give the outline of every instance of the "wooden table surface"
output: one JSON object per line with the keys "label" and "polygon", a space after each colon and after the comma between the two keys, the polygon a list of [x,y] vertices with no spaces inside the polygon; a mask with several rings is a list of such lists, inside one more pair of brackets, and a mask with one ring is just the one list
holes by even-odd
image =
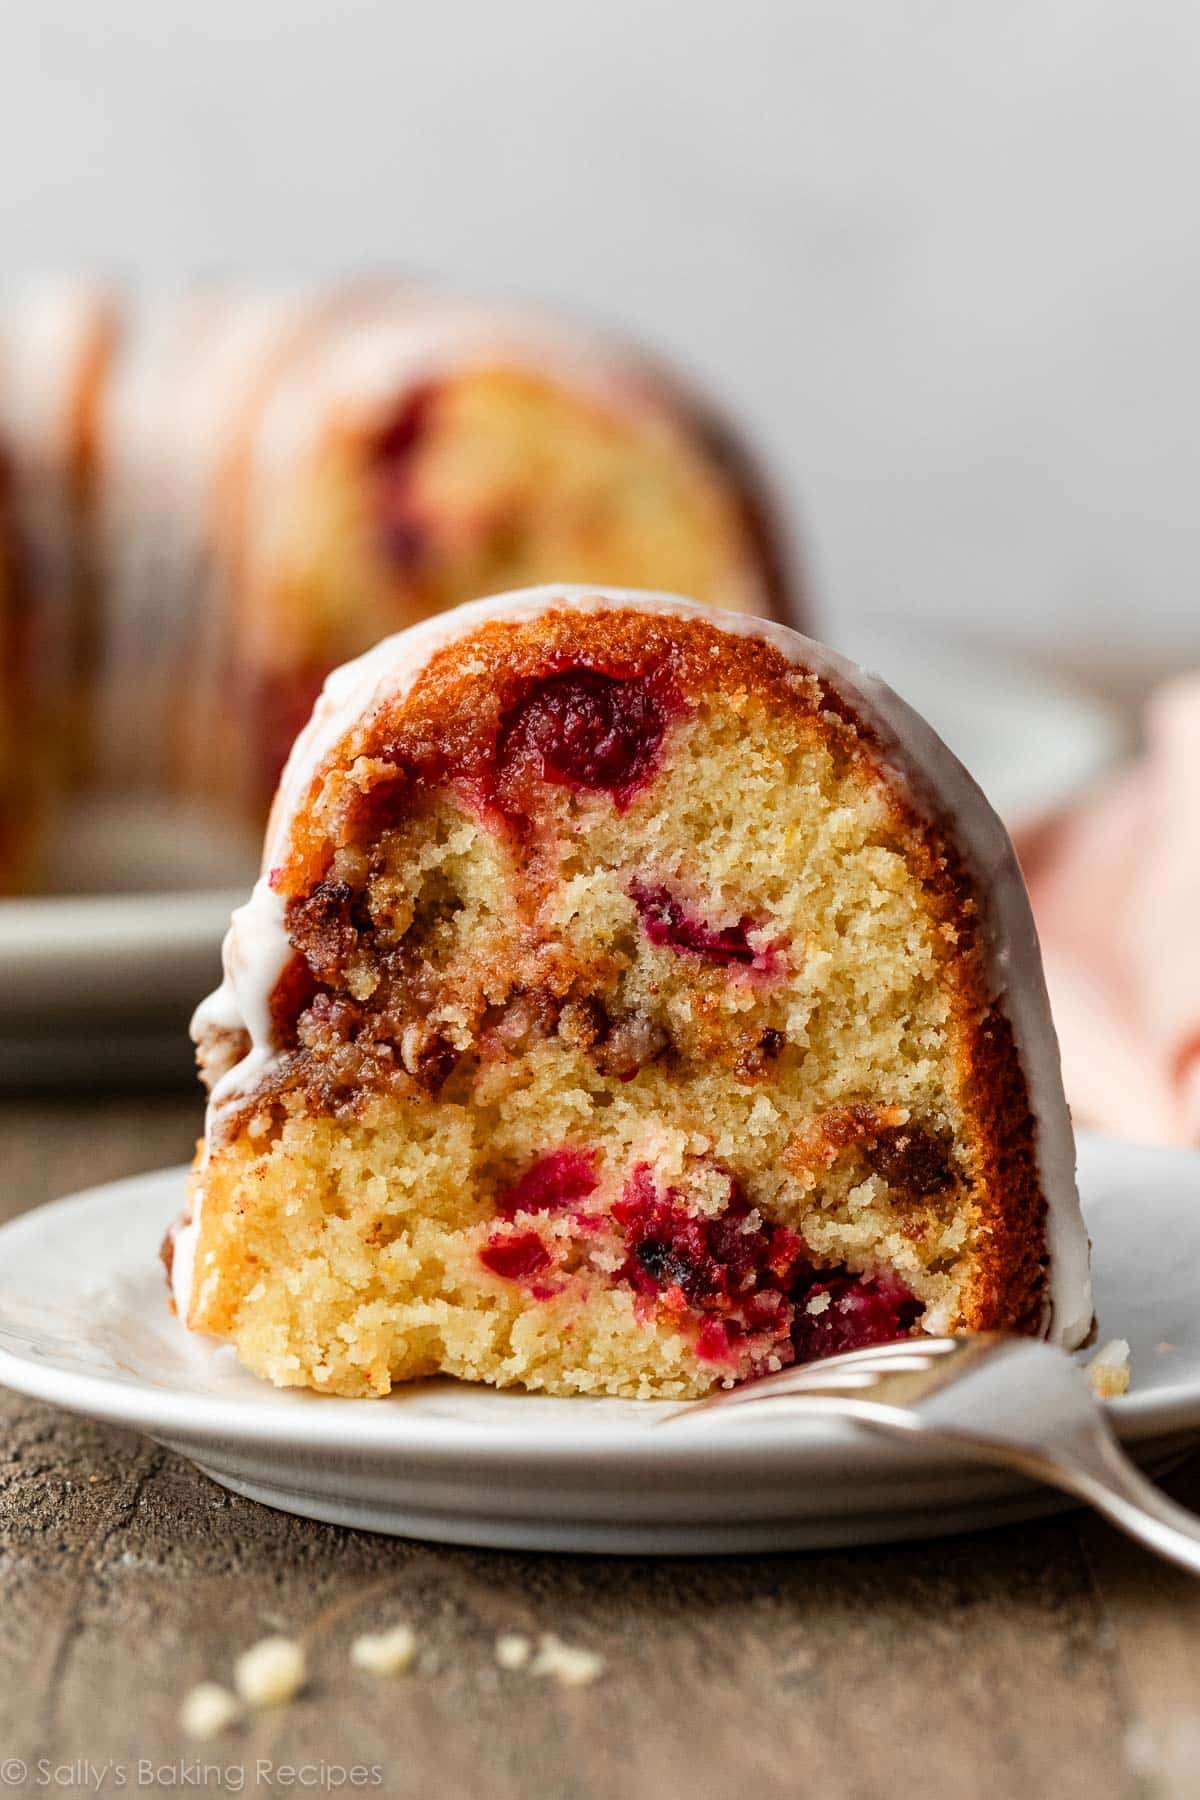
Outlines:
{"label": "wooden table surface", "polygon": [[[1200,1585],[1160,1565],[1090,1517],[1075,1515],[922,1545],[725,1560],[605,1560],[438,1548],[293,1519],[227,1494],[177,1457],[136,1438],[0,1392],[0,1800],[6,1792],[331,1791],[341,1768],[366,1770],[363,1788],[408,1800],[594,1800],[763,1800],[800,1795],[830,1800],[1075,1800],[1200,1795]],[[0,1219],[74,1188],[186,1158],[200,1118],[194,1099],[0,1103]],[[233,1654],[278,1629],[302,1638],[312,1677],[302,1697],[202,1746],[185,1739],[177,1723],[181,1696],[201,1678],[228,1680]],[[554,1632],[607,1658],[604,1678],[580,1689],[498,1672],[491,1646],[498,1631]],[[403,1618],[417,1627],[427,1666],[405,1677],[380,1679],[352,1668],[347,1650],[355,1635]],[[1167,1482],[1177,1497],[1200,1509],[1200,1461]]]}

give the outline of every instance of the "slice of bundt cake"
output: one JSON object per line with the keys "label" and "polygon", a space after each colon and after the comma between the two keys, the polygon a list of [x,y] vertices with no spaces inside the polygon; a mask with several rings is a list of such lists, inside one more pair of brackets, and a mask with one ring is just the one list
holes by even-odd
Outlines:
{"label": "slice of bundt cake", "polygon": [[263,876],[227,936],[224,987],[200,1008],[194,1029],[212,1100],[186,1218],[164,1246],[179,1312],[191,1328],[231,1340],[249,1367],[276,1382],[354,1396],[433,1372],[564,1393],[689,1396],[799,1360],[920,1331],[1002,1327],[1077,1343],[1091,1325],[1086,1249],[1074,1188],[1073,1148],[1033,926],[1007,836],[981,794],[933,733],[881,684],[788,629],[666,597],[547,588],[472,605],[392,639],[334,676],[290,759],[269,829]]}

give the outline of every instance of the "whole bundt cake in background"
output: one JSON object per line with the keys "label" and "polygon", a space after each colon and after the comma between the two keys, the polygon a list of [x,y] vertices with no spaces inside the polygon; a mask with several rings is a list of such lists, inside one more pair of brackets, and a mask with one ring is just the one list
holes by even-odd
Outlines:
{"label": "whole bundt cake in background", "polygon": [[16,526],[30,550],[21,605],[60,653],[51,689],[53,737],[74,747],[63,772],[101,788],[154,783],[261,818],[291,741],[329,670],[390,632],[484,592],[550,579],[679,588],[731,609],[798,621],[799,599],[781,532],[758,475],[726,425],[680,379],[602,335],[526,310],[468,303],[418,288],[380,285],[291,294],[213,288],[149,302],[81,286],[42,287],[0,310],[0,438],[11,455]]}
{"label": "whole bundt cake in background", "polygon": [[90,500],[97,405],[114,323],[104,299],[89,287],[53,282],[10,294],[0,309],[0,893],[17,891],[36,878],[51,806],[64,784],[91,775],[88,742],[95,681],[90,645],[93,627]]}
{"label": "whole bundt cake in background", "polygon": [[31,757],[27,763],[22,749],[26,734],[31,672],[22,616],[20,562],[12,500],[12,482],[10,462],[0,445],[0,895],[20,888],[30,862],[35,821],[31,780],[34,763]]}
{"label": "whole bundt cake in background", "polygon": [[199,1010],[194,1028],[211,1101],[187,1216],[164,1245],[179,1313],[191,1328],[230,1340],[249,1367],[275,1382],[354,1396],[435,1372],[556,1392],[687,1397],[788,1363],[907,1334],[1000,1326],[1078,1344],[1091,1324],[1086,1245],[1075,1194],[1073,1145],[1031,916],[1007,835],[980,792],[930,729],[881,684],[783,626],[662,596],[553,587],[474,604],[400,634],[334,675],[292,754],[271,816],[260,882],[229,930],[224,987]]}
{"label": "whole bundt cake in background", "polygon": [[762,486],[730,435],[676,379],[609,341],[542,317],[422,297],[366,296],[331,308],[320,325],[299,332],[260,395],[233,461],[231,541],[236,559],[227,650],[241,706],[261,732],[268,791],[329,670],[391,632],[466,600],[548,580],[678,588],[734,610],[787,618],[795,608],[776,523],[768,520]]}

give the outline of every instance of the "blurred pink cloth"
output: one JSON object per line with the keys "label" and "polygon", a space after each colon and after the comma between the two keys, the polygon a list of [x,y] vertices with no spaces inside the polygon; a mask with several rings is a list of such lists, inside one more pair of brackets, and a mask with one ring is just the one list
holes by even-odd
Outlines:
{"label": "blurred pink cloth", "polygon": [[1147,713],[1147,748],[1138,763],[1066,813],[1016,838],[1041,936],[1052,1007],[1061,1043],[1065,1084],[1076,1121],[1141,1141],[1200,1143],[1200,673],[1170,682],[1154,696]]}

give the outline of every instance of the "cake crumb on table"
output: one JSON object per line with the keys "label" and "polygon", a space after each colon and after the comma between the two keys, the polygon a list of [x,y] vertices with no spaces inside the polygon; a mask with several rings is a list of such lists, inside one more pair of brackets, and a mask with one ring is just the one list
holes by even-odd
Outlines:
{"label": "cake crumb on table", "polygon": [[274,1636],[262,1640],[241,1655],[235,1663],[235,1683],[238,1693],[247,1704],[257,1707],[280,1704],[292,1698],[304,1684],[306,1670],[304,1650],[298,1642],[281,1636]]}
{"label": "cake crumb on table", "polygon": [[1130,1346],[1127,1340],[1114,1339],[1103,1346],[1087,1365],[1088,1380],[1095,1395],[1104,1400],[1120,1397],[1127,1392],[1130,1381]]}
{"label": "cake crumb on table", "polygon": [[378,1675],[392,1675],[409,1671],[415,1662],[417,1653],[416,1633],[410,1625],[401,1623],[381,1632],[364,1634],[355,1639],[351,1646],[351,1662],[357,1667]]}
{"label": "cake crumb on table", "polygon": [[224,1731],[240,1717],[241,1708],[234,1694],[217,1683],[205,1681],[192,1688],[185,1697],[180,1714],[180,1723],[187,1736],[196,1739],[210,1739]]}
{"label": "cake crumb on table", "polygon": [[572,1687],[585,1685],[597,1679],[606,1669],[605,1659],[596,1653],[580,1647],[567,1645],[553,1633],[544,1633],[540,1638],[537,1652],[529,1666],[531,1675],[555,1678],[561,1685]]}
{"label": "cake crumb on table", "polygon": [[526,1668],[531,1660],[533,1647],[530,1639],[522,1634],[516,1633],[500,1634],[496,1639],[494,1652],[496,1663],[503,1669],[510,1671],[518,1671]]}

